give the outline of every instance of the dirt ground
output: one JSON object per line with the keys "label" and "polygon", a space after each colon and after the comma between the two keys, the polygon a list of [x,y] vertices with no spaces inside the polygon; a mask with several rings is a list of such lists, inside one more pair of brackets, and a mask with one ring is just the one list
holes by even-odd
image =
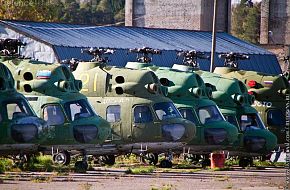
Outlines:
{"label": "dirt ground", "polygon": [[77,190],[113,190],[117,189],[128,190],[182,190],[205,189],[230,189],[253,190],[284,189],[286,178],[286,170],[283,168],[270,168],[260,169],[252,168],[244,169],[237,167],[230,171],[215,171],[209,170],[185,171],[181,169],[171,169],[155,170],[154,172],[147,174],[125,174],[126,168],[112,168],[98,167],[93,171],[89,171],[84,174],[71,173],[61,175],[56,173],[36,172],[24,172],[18,173],[10,172],[0,175],[1,182],[0,187],[1,190],[32,190],[36,189],[47,190],[60,190],[64,189]]}

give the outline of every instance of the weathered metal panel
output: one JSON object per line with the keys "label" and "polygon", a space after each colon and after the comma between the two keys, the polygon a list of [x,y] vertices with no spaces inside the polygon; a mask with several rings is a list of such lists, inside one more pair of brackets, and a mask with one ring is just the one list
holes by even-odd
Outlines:
{"label": "weathered metal panel", "polygon": [[[13,29],[17,33],[23,37],[28,38],[28,36],[35,41],[42,42],[40,46],[32,45],[31,53],[40,49],[40,52],[43,52],[41,48],[48,48],[43,44],[48,44],[54,47],[56,53],[55,60],[57,56],[61,60],[71,58],[77,58],[83,60],[90,60],[89,56],[80,53],[81,48],[90,47],[108,47],[118,49],[117,53],[113,56],[110,64],[120,66],[124,66],[126,62],[135,60],[135,55],[131,54],[127,55],[128,49],[133,48],[139,48],[145,46],[163,50],[162,56],[154,56],[153,60],[156,65],[165,66],[170,66],[177,61],[181,61],[181,59],[176,59],[176,55],[175,50],[190,50],[194,49],[209,54],[211,50],[211,32],[207,32],[187,30],[160,29],[129,27],[101,26],[89,26],[66,24],[37,22],[15,21],[0,21],[0,25]],[[280,66],[275,55],[264,49],[255,45],[248,43],[223,32],[218,32],[216,49],[217,53],[236,52],[250,55],[251,59],[243,62],[240,66],[241,69],[253,70],[273,74],[280,74],[281,70]],[[201,60],[201,68],[205,70],[209,70],[209,60]],[[223,61],[216,57],[216,65],[219,66],[223,65]],[[43,58],[39,60],[45,61],[52,58],[44,58],[44,54],[38,54]],[[49,53],[53,49],[48,49]]]}

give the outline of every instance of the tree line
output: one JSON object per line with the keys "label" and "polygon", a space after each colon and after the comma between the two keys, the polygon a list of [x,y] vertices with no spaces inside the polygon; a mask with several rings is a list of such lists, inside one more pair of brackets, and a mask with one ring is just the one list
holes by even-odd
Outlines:
{"label": "tree line", "polygon": [[6,19],[21,20],[34,21],[57,22],[65,23],[82,24],[96,25],[113,24],[117,24],[124,25],[125,15],[125,0],[0,0],[0,19]]}
{"label": "tree line", "polygon": [[[8,19],[19,20],[36,21],[55,22],[79,24],[98,25],[113,24],[120,25],[124,25],[125,15],[125,0],[0,0],[0,19]],[[235,36],[241,39],[254,43],[259,43],[261,8],[261,3],[254,3],[250,8],[247,4],[247,0],[242,0],[232,8],[232,22],[231,33]]]}
{"label": "tree line", "polygon": [[232,8],[232,22],[231,33],[235,36],[239,38],[249,42],[258,44],[259,43],[260,33],[261,11],[261,3],[253,3],[252,6],[248,6],[247,1],[248,0],[241,0],[237,5]]}

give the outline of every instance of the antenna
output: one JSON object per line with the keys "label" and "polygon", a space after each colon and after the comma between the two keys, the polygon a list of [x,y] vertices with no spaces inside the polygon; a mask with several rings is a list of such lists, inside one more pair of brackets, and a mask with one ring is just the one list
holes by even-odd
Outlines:
{"label": "antenna", "polygon": [[249,59],[249,56],[244,54],[229,52],[231,53],[219,54],[219,58],[224,59],[224,66],[232,68],[238,68],[238,60],[244,60]]}
{"label": "antenna", "polygon": [[[142,47],[144,48],[139,48],[129,49],[129,52],[136,53],[137,53],[137,58],[136,58],[138,62],[147,63],[153,62],[152,61],[152,57],[155,53],[156,54],[160,55],[161,53],[161,51],[157,49],[153,49],[148,47]],[[151,57],[149,56],[150,54],[151,56]]]}
{"label": "antenna", "polygon": [[95,57],[91,60],[92,62],[95,61],[102,63],[107,63],[108,61],[107,57],[104,58],[101,56],[106,55],[112,54],[116,51],[115,50],[107,48],[86,48],[88,49],[83,49],[82,48],[81,53],[86,53]]}
{"label": "antenna", "polygon": [[197,50],[191,50],[187,51],[183,50],[185,51],[179,50],[181,51],[177,51],[177,56],[178,56],[182,57],[183,55],[183,64],[188,66],[192,66],[193,68],[200,69],[199,64],[197,61],[198,57],[200,59],[209,59],[209,56],[206,56],[204,53],[196,51]]}
{"label": "antenna", "polygon": [[8,39],[0,39],[0,54],[6,56],[8,56],[19,55],[19,51],[21,47],[26,45],[26,43],[22,43],[19,39],[12,39],[6,38]]}
{"label": "antenna", "polygon": [[66,59],[61,61],[61,64],[63,64],[67,66],[68,66],[68,67],[71,71],[75,71],[80,61],[81,60],[74,58],[70,58],[72,59]]}

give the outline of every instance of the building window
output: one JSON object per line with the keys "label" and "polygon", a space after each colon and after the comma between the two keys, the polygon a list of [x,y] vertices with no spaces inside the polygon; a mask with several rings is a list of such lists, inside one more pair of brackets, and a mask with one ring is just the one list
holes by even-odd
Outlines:
{"label": "building window", "polygon": [[121,109],[120,105],[110,105],[112,106],[108,106],[106,112],[106,120],[109,122],[117,122],[121,120],[120,113],[121,110],[120,107]]}
{"label": "building window", "polygon": [[64,114],[60,105],[48,105],[43,108],[43,118],[46,122],[47,120],[48,125],[60,125],[64,123],[65,119]]}
{"label": "building window", "polygon": [[153,121],[153,117],[149,107],[147,106],[142,105],[138,105],[133,108],[134,110],[134,123],[146,123],[151,122]]}

